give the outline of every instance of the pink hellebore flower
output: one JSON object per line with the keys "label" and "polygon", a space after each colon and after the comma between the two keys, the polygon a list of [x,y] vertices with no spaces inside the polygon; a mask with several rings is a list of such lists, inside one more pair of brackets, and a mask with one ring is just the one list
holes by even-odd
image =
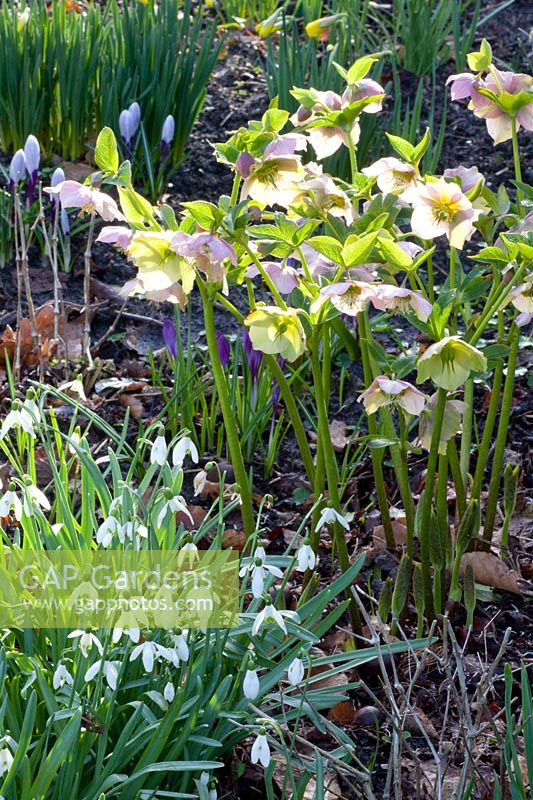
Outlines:
{"label": "pink hellebore flower", "polygon": [[476,187],[480,180],[484,180],[484,176],[478,170],[477,166],[467,167],[461,165],[452,169],[446,169],[443,174],[443,177],[449,179],[458,178],[460,187],[463,193],[467,193]]}
{"label": "pink hellebore flower", "polygon": [[131,229],[125,226],[107,226],[102,228],[96,240],[98,242],[109,244],[116,244],[121,248],[125,250],[129,247],[133,235]]}
{"label": "pink hellebore flower", "polygon": [[307,138],[302,134],[294,132],[282,135],[277,137],[267,145],[263,153],[263,157],[293,155],[296,151],[306,150],[308,143]]}
{"label": "pink hellebore flower", "polygon": [[390,379],[386,376],[378,376],[366,390],[356,400],[363,403],[368,414],[373,414],[381,407],[396,404],[408,413],[419,417],[425,405],[426,397],[422,392],[408,382]]}
{"label": "pink hellebore flower", "polygon": [[222,239],[210,233],[204,232],[196,233],[190,236],[181,232],[177,232],[173,239],[171,247],[178,254],[190,259],[194,260],[196,267],[204,273],[210,282],[224,281],[225,277],[224,261],[229,260],[234,266],[237,262],[236,254],[232,246]]}
{"label": "pink hellebore flower", "polygon": [[370,177],[375,177],[379,189],[385,194],[392,194],[396,195],[405,202],[412,202],[413,196],[416,200],[417,194],[415,189],[419,175],[418,171],[411,165],[403,162],[393,156],[380,159],[368,167],[362,169],[362,173]]}
{"label": "pink hellebore flower", "polygon": [[423,322],[426,322],[432,311],[432,304],[423,297],[420,293],[407,288],[400,287],[389,284],[383,284],[376,287],[373,295],[371,301],[375,308],[381,311],[389,310],[393,312],[398,311],[412,310],[416,317]]}
{"label": "pink hellebore flower", "polygon": [[[498,96],[504,92],[513,95],[531,90],[533,78],[528,75],[509,72],[501,72],[495,69],[493,73],[488,75],[485,80],[474,85],[471,94],[471,106],[476,116],[486,120],[487,129],[495,145],[512,138],[512,116],[507,113],[492,99],[477,91],[478,87],[488,89]],[[531,101],[525,104],[516,114],[516,122],[517,130],[523,127],[527,130],[533,131],[533,94],[531,94]]]}
{"label": "pink hellebore flower", "polygon": [[334,307],[342,313],[352,316],[356,316],[362,311],[366,310],[369,302],[374,296],[376,285],[354,280],[341,282],[327,286],[321,289],[321,295],[330,300]]}
{"label": "pink hellebore flower", "polygon": [[509,298],[514,307],[522,313],[531,315],[533,312],[533,275],[532,277],[525,282],[513,288],[510,293]]}
{"label": "pink hellebore flower", "polygon": [[[343,145],[348,146],[349,142],[347,133],[342,128],[330,125],[321,125],[308,128],[308,136],[317,158],[321,160],[333,154]],[[299,125],[317,120],[322,116],[331,112],[340,111],[350,104],[334,91],[314,91],[314,96],[317,101],[311,110],[302,107],[290,118],[294,125]],[[360,134],[360,127],[357,119],[355,119],[350,130],[350,136],[353,143],[357,144]]]}
{"label": "pink hellebore flower", "polygon": [[470,73],[461,73],[452,75],[446,80],[446,85],[451,85],[451,97],[452,101],[464,99],[471,97],[471,93],[476,82],[476,77]]}
{"label": "pink hellebore flower", "polygon": [[[289,265],[277,262],[264,262],[263,265],[267,273],[280,293],[283,294],[289,294],[299,285],[300,277],[298,271]],[[257,277],[260,273],[258,268],[253,264],[248,267],[245,275],[249,278]]]}
{"label": "pink hellebore flower", "polygon": [[419,186],[417,196],[413,201],[414,209],[411,220],[411,226],[413,233],[423,239],[432,239],[441,235],[445,234],[449,240],[451,246],[462,249],[466,240],[470,238],[475,230],[473,224],[479,214],[473,207],[471,203],[456,184],[448,182],[441,178],[437,182],[424,184]]}
{"label": "pink hellebore flower", "polygon": [[374,102],[370,103],[361,110],[365,113],[377,113],[381,111],[384,97],[385,97],[385,90],[380,84],[370,78],[365,78],[360,80],[356,83],[349,86],[343,93],[342,97],[343,103],[351,104],[369,97],[374,97],[378,98]]}
{"label": "pink hellebore flower", "polygon": [[301,244],[301,251],[306,261],[312,276],[314,277],[327,274],[335,269],[335,264],[325,256],[306,243]]}
{"label": "pink hellebore flower", "polygon": [[353,207],[348,196],[345,192],[338,188],[331,176],[326,174],[322,174],[313,177],[305,182],[304,186],[307,192],[312,194],[317,206],[333,216],[344,218],[347,225],[353,223],[354,215]]}
{"label": "pink hellebore flower", "polygon": [[83,185],[73,180],[66,180],[56,186],[45,189],[48,193],[58,195],[63,208],[80,208],[82,212],[97,214],[105,221],[121,220],[125,219],[114,200],[108,195],[87,185]]}
{"label": "pink hellebore flower", "polygon": [[[438,450],[439,454],[445,455],[447,450],[447,443],[451,439],[460,431],[461,427],[462,417],[467,407],[465,403],[459,400],[446,400],[444,415],[440,436]],[[420,416],[419,425],[419,435],[420,443],[425,450],[430,450],[438,399],[437,392],[429,398],[425,408]]]}

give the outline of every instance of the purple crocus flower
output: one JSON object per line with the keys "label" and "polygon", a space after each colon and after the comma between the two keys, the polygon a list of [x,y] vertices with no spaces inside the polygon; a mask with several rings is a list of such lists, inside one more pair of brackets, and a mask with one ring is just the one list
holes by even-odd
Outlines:
{"label": "purple crocus flower", "polygon": [[161,148],[162,160],[165,161],[170,151],[170,147],[175,135],[175,121],[173,115],[169,115],[165,118],[161,135]]}
{"label": "purple crocus flower", "polygon": [[[273,411],[274,416],[277,412],[280,398],[280,389],[277,380],[273,378],[272,385],[272,395],[271,399]],[[280,369],[283,369],[285,362],[285,360],[279,355],[277,361]]]}
{"label": "purple crocus flower", "polygon": [[27,200],[28,206],[32,205],[34,197],[34,192],[38,182],[39,176],[40,154],[40,146],[36,137],[29,134],[24,147],[24,154],[26,170],[28,174],[27,195]]}
{"label": "purple crocus flower", "polygon": [[[54,188],[65,181],[66,177],[64,172],[62,168],[58,167],[52,175],[51,180],[51,187]],[[52,214],[52,218],[55,220],[56,209],[59,208],[58,200],[55,194],[51,194],[50,198],[51,204]]]}
{"label": "purple crocus flower", "polygon": [[247,329],[243,327],[242,334],[244,349],[253,384],[257,382],[259,371],[263,356],[261,351],[254,349]]}
{"label": "purple crocus flower", "polygon": [[120,113],[118,122],[120,133],[125,145],[126,149],[129,155],[131,144],[137,128],[136,119],[129,109],[125,109]]}
{"label": "purple crocus flower", "polygon": [[23,179],[26,173],[26,163],[24,151],[25,150],[19,149],[14,155],[10,162],[9,173],[8,190],[10,191],[17,186],[18,186]]}
{"label": "purple crocus flower", "polygon": [[219,359],[222,367],[226,367],[230,363],[231,351],[230,344],[223,332],[218,332],[216,337]]}
{"label": "purple crocus flower", "polygon": [[162,329],[162,337],[165,345],[171,357],[176,359],[177,353],[177,332],[173,320],[169,317],[165,317]]}
{"label": "purple crocus flower", "polygon": [[132,102],[129,107],[128,110],[133,117],[134,118],[135,130],[136,131],[140,123],[141,117],[141,108],[137,102]]}

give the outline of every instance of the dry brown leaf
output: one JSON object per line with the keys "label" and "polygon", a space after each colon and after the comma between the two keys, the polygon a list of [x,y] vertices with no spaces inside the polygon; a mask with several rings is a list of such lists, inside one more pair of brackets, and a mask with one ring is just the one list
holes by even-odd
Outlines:
{"label": "dry brown leaf", "polygon": [[240,552],[243,550],[246,541],[246,537],[243,531],[233,528],[225,529],[222,539],[222,546],[236,550]]}
{"label": "dry brown leaf", "polygon": [[68,161],[63,163],[63,167],[66,177],[71,180],[82,182],[90,175],[94,172],[94,168],[85,161],[73,162]]}
{"label": "dry brown leaf", "polygon": [[479,583],[499,589],[517,594],[523,594],[523,589],[521,585],[521,576],[498,557],[488,552],[479,551],[466,553],[462,556],[460,571],[462,576],[466,571],[466,566],[471,565],[473,572],[474,580]]}
{"label": "dry brown leaf", "polygon": [[131,414],[133,418],[138,419],[142,418],[144,411],[144,407],[142,402],[138,396],[121,393],[117,397],[117,398],[121,404],[130,409]]}
{"label": "dry brown leaf", "polygon": [[327,717],[329,720],[341,725],[351,725],[354,721],[356,713],[355,709],[351,701],[343,701],[333,706],[329,711]]}
{"label": "dry brown leaf", "polygon": [[[407,528],[405,524],[405,516],[391,521],[394,539],[396,546],[404,546],[407,542]],[[374,546],[379,549],[387,549],[385,533],[383,525],[379,525],[374,528],[372,533]]]}
{"label": "dry brown leaf", "polygon": [[343,421],[337,420],[330,421],[329,427],[331,439],[334,449],[338,452],[342,452],[350,441],[350,437],[347,433],[347,426]]}
{"label": "dry brown leaf", "polygon": [[405,718],[405,728],[413,734],[418,735],[420,734],[420,729],[421,727],[431,739],[437,740],[439,735],[433,723],[425,713],[421,709],[417,708]]}

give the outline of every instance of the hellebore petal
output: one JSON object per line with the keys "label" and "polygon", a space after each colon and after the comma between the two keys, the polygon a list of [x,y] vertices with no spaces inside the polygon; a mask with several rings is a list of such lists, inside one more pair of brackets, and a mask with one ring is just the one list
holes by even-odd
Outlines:
{"label": "hellebore petal", "polygon": [[246,318],[244,323],[249,330],[249,334],[254,348],[268,354],[278,354],[290,362],[295,361],[306,350],[306,340],[305,333],[296,309],[281,309],[276,306],[258,306]]}
{"label": "hellebore petal", "polygon": [[384,376],[377,376],[369,387],[358,397],[357,401],[363,403],[368,414],[373,414],[381,407],[394,404],[404,409],[407,413],[418,416],[423,410],[427,397],[419,390],[407,382],[400,380],[393,380]]}
{"label": "hellebore petal", "polygon": [[417,362],[418,373],[417,382],[422,383],[430,378],[435,385],[453,392],[466,381],[471,372],[483,372],[487,367],[486,357],[476,348],[463,340],[458,336],[449,336],[429,346],[419,358]]}

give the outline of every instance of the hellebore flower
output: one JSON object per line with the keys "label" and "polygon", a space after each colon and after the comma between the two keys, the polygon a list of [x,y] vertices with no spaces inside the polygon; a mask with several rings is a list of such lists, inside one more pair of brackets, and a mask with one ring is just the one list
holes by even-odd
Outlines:
{"label": "hellebore flower", "polygon": [[385,90],[380,84],[373,80],[368,78],[363,78],[347,87],[343,93],[342,97],[343,103],[351,104],[366,98],[375,98],[375,101],[370,103],[363,107],[362,112],[371,114],[380,112],[382,109],[383,100],[385,96]]}
{"label": "hellebore flower", "polygon": [[117,244],[122,250],[127,250],[131,243],[133,234],[130,228],[123,226],[107,226],[102,228],[96,240],[97,242],[109,244]]}
{"label": "hellebore flower", "polygon": [[272,153],[263,156],[261,160],[256,160],[254,164],[250,169],[249,175],[244,179],[241,190],[241,199],[249,197],[265,206],[277,205],[287,209],[301,193],[301,181],[306,175],[299,156],[292,154],[279,156]]}
{"label": "hellebore flower", "polygon": [[432,311],[432,304],[428,301],[418,292],[407,288],[395,286],[391,284],[382,284],[376,286],[373,294],[370,299],[375,308],[382,311],[388,310],[393,313],[411,310],[420,321],[426,322]]}
{"label": "hellebore flower", "polygon": [[[297,270],[285,263],[272,262],[263,262],[263,267],[278,290],[282,294],[288,294],[298,287],[300,280],[300,276]],[[246,272],[246,277],[251,278],[257,277],[260,273],[256,265],[252,263],[248,268]]]}
{"label": "hellebore flower", "polygon": [[337,310],[350,316],[356,316],[367,308],[370,300],[374,297],[375,285],[354,280],[331,284],[321,289],[321,295],[329,300]]}
{"label": "hellebore flower", "polygon": [[[515,117],[517,130],[521,127],[533,132],[533,94],[531,90],[533,79],[530,75],[502,72],[493,67],[493,72],[483,80],[473,84],[471,92],[471,102],[469,106],[477,117],[485,119],[488,132],[496,145],[512,138],[512,118]],[[518,105],[519,110],[512,111],[513,96],[521,95],[521,101]],[[481,88],[489,91],[494,94],[494,99],[477,90]]]}
{"label": "hellebore flower", "polygon": [[293,362],[302,355],[306,347],[306,339],[304,330],[297,311],[291,308],[284,310],[274,306],[258,305],[246,318],[244,323],[249,330],[250,337],[254,348],[268,354],[279,354],[289,362]]}
{"label": "hellebore flower", "polygon": [[354,212],[352,204],[348,196],[345,192],[338,188],[331,176],[326,174],[322,174],[306,180],[302,187],[306,193],[310,195],[318,208],[328,213],[332,216],[343,218],[348,226],[351,224],[354,218]]}
{"label": "hellebore flower", "polygon": [[252,155],[247,152],[241,152],[237,158],[235,165],[236,172],[243,178],[248,178],[256,162],[256,159]]}
{"label": "hellebore flower", "polygon": [[484,176],[478,170],[477,166],[467,167],[462,165],[451,169],[446,169],[443,174],[443,177],[451,179],[458,178],[460,187],[463,193],[467,193],[476,187],[480,180],[484,180]]}
{"label": "hellebore flower", "polygon": [[222,331],[219,331],[216,336],[217,347],[219,359],[223,368],[229,365],[231,358],[231,349],[230,344],[228,340]]}
{"label": "hellebore flower", "polygon": [[173,115],[169,115],[165,118],[162,129],[160,149],[161,147],[162,160],[165,161],[170,151],[170,147],[174,139],[175,133],[175,121]]}
{"label": "hellebore flower", "polygon": [[426,397],[422,392],[407,382],[400,380],[393,380],[385,376],[377,376],[369,386],[356,400],[363,403],[368,414],[374,414],[381,407],[393,404],[402,408],[409,414],[419,416],[424,408]]}
{"label": "hellebore flower", "polygon": [[263,357],[263,353],[259,350],[255,349],[252,343],[250,336],[246,327],[243,327],[242,331],[243,345],[253,384],[257,382],[260,367]]}
{"label": "hellebore flower", "polygon": [[471,372],[481,372],[487,369],[487,359],[478,349],[464,341],[458,336],[449,336],[429,346],[418,359],[417,363],[418,373],[417,382],[422,383],[429,379],[437,386],[453,392],[466,381]]}
{"label": "hellebore flower", "polygon": [[302,134],[293,132],[278,136],[266,146],[263,152],[263,158],[275,156],[287,156],[294,155],[297,151],[306,150],[308,143],[307,138]]}
{"label": "hellebore flower", "polygon": [[106,194],[87,185],[83,185],[73,180],[66,180],[56,186],[44,190],[53,195],[58,195],[63,208],[80,208],[82,213],[98,214],[105,221],[112,221],[116,219],[123,220],[125,219],[114,200]]}
{"label": "hellebore flower", "polygon": [[[443,456],[446,452],[448,441],[455,435],[460,432],[462,417],[466,408],[465,402],[457,400],[447,400],[445,404],[445,411],[441,430],[438,451]],[[419,427],[419,438],[422,446],[429,451],[430,449],[433,430],[438,397],[436,392],[428,401],[426,407],[422,412],[420,416]]]}
{"label": "hellebore flower", "polygon": [[516,309],[523,313],[528,314],[533,313],[533,276],[529,280],[513,288],[510,293],[509,296],[510,301]]}
{"label": "hellebore flower", "polygon": [[127,253],[138,269],[138,278],[147,292],[155,292],[170,288],[180,280],[184,295],[188,295],[194,286],[195,274],[194,268],[190,261],[176,252],[177,233],[172,231],[151,231],[134,233]]}
{"label": "hellebore flower", "polygon": [[391,194],[396,195],[405,202],[410,203],[413,199],[417,197],[416,184],[420,177],[418,172],[412,165],[405,163],[394,157],[388,157],[380,159],[368,167],[361,169],[362,173],[369,177],[375,177],[378,188],[385,194]]}
{"label": "hellebore flower", "polygon": [[476,82],[476,77],[470,73],[461,73],[452,75],[446,80],[446,85],[451,85],[451,97],[452,101],[470,98],[472,90]]}
{"label": "hellebore flower", "polygon": [[271,759],[271,755],[266,733],[266,729],[260,726],[258,735],[252,747],[251,754],[251,761],[254,765],[260,762],[265,769],[269,766]]}
{"label": "hellebore flower", "polygon": [[209,282],[225,282],[226,277],[225,262],[229,261],[234,266],[238,261],[233,247],[221,238],[211,233],[201,232],[189,235],[179,231],[174,234],[172,242],[172,248],[175,253],[194,262],[197,269],[203,272]]}
{"label": "hellebore flower", "polygon": [[177,354],[177,344],[178,346],[176,328],[171,317],[165,317],[162,328],[162,338],[169,354],[172,358],[176,358]]}
{"label": "hellebore flower", "polygon": [[431,239],[446,234],[451,246],[462,249],[466,240],[470,238],[475,230],[473,224],[479,213],[473,208],[472,204],[456,184],[448,182],[441,178],[437,182],[420,185],[417,192],[417,197],[412,200],[414,208],[411,220],[411,226],[413,233],[423,239]]}
{"label": "hellebore flower", "polygon": [[[355,119],[351,126],[349,134],[340,127],[332,125],[314,125],[308,129],[308,136],[318,160],[322,160],[336,152],[342,145],[349,146],[349,135],[354,145],[358,142],[360,135],[359,121]],[[311,109],[300,107],[296,113],[290,118],[295,126],[305,123],[313,123],[331,112],[341,111],[348,103],[344,102],[340,95],[332,91],[322,91],[312,90],[316,102]]]}
{"label": "hellebore flower", "polygon": [[7,187],[9,191],[18,186],[24,178],[26,174],[26,163],[24,150],[18,149],[11,160],[9,170],[9,179]]}

